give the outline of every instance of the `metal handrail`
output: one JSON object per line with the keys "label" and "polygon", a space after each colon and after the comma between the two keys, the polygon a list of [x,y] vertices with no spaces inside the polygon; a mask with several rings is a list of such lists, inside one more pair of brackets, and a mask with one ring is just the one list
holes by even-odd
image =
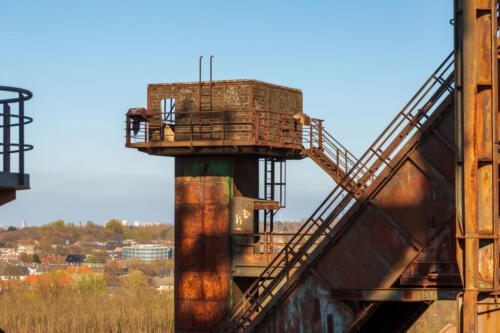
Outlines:
{"label": "metal handrail", "polygon": [[[244,329],[260,310],[261,312],[291,275],[297,262],[304,262],[313,243],[322,235],[333,238],[332,227],[354,203],[364,201],[361,196],[383,170],[390,165],[391,160],[401,149],[413,133],[421,129],[425,121],[435,110],[447,92],[452,92],[453,76],[453,53],[450,53],[402,110],[397,115],[346,175],[345,179],[357,179],[358,183],[352,183],[350,187],[345,184],[338,184],[304,224],[243,295],[233,308],[234,310],[228,321],[222,323],[221,331]],[[302,234],[311,231],[314,226],[318,227],[313,235],[308,238],[303,245],[297,245],[303,238]],[[286,263],[285,267],[279,267],[285,260],[286,255]]]}
{"label": "metal handrail", "polygon": [[[0,113],[0,118],[2,118],[4,122],[0,126],[3,132],[1,145],[3,149],[0,153],[3,157],[3,173],[11,173],[10,156],[15,153],[19,154],[18,161],[20,183],[24,185],[24,154],[25,152],[33,149],[33,145],[24,143],[24,126],[34,121],[33,118],[29,117],[24,114],[24,102],[32,98],[33,95],[31,91],[21,88],[5,86],[0,86],[0,92],[17,93],[17,96],[12,98],[4,98],[0,99],[0,104],[3,104],[3,109]],[[10,130],[14,127],[18,127],[18,143],[11,143],[11,134]],[[11,113],[11,104],[17,104],[18,106],[18,114]],[[18,119],[16,123],[11,123],[12,118]],[[11,150],[11,147],[17,147],[17,149]]]}
{"label": "metal handrail", "polygon": [[311,158],[320,157],[328,159],[336,166],[336,170],[329,170],[331,171],[330,175],[334,178],[336,182],[346,186],[346,182],[344,178],[351,169],[357,164],[358,160],[355,156],[328,132],[322,127],[322,120],[312,118],[309,125],[303,127],[303,143],[305,147],[309,147],[305,151]]}
{"label": "metal handrail", "polygon": [[[139,123],[139,129],[132,135],[134,129],[130,121],[126,122],[126,133],[127,143],[157,143],[167,140],[178,142],[215,141],[228,141],[227,145],[242,144],[251,144],[256,145],[277,144],[296,149],[302,149],[302,128],[298,122],[293,116],[279,112],[264,110],[255,111],[249,114],[248,111],[220,110],[210,110],[208,111],[183,111],[149,113],[143,116],[145,121]],[[246,115],[243,119],[230,120],[233,115]],[[169,134],[165,132],[167,127],[173,131]],[[248,139],[242,138],[248,134]],[[169,115],[168,120],[164,115]]]}

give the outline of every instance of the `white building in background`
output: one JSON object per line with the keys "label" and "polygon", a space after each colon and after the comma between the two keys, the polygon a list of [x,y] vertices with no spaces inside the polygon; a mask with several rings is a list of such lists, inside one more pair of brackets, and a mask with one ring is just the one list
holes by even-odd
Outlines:
{"label": "white building in background", "polygon": [[22,222],[22,227],[23,229],[27,227],[27,222],[25,221]]}
{"label": "white building in background", "polygon": [[151,222],[135,221],[133,224],[134,227],[144,227],[157,226],[162,224],[159,222]]}
{"label": "white building in background", "polygon": [[174,254],[174,248],[171,246],[166,246],[158,244],[137,244],[130,246],[126,246],[122,248],[122,259],[125,260],[136,259],[140,259],[146,261],[152,261],[156,259],[169,259],[173,258]]}

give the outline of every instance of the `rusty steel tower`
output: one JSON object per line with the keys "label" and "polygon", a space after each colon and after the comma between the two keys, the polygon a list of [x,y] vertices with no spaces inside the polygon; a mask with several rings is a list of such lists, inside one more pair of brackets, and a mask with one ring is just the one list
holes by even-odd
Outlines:
{"label": "rusty steel tower", "polygon": [[[147,92],[148,108],[131,108],[126,117],[126,146],[149,154],[175,157],[175,323],[177,331],[212,331],[229,315],[232,307],[274,258],[279,246],[295,233],[274,233],[273,218],[277,210],[286,206],[286,159],[299,159],[310,156],[335,179],[342,179],[355,162],[354,157],[322,128],[322,120],[308,118],[302,111],[302,92],[298,90],[253,80],[203,81],[197,82],[160,84],[149,84]],[[261,169],[261,187],[259,192],[259,174]]]}
{"label": "rusty steel tower", "polygon": [[255,243],[253,235],[258,234],[258,215],[255,210],[263,209],[269,211],[279,209],[280,203],[275,200],[259,200],[259,158],[269,158],[274,167],[274,161],[290,158],[300,158],[301,131],[300,124],[292,117],[302,112],[302,95],[300,91],[256,81],[236,80],[187,83],[161,84],[149,84],[148,89],[148,109],[131,109],[127,115],[127,146],[150,154],[175,157],[175,323],[177,331],[211,331],[228,315],[232,303],[237,300],[255,275],[253,266],[265,266],[265,258],[255,255],[251,245]]}

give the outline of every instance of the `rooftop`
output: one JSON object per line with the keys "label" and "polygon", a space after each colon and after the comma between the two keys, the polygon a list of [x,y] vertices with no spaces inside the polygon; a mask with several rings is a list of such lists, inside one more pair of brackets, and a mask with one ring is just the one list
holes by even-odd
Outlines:
{"label": "rooftop", "polygon": [[133,244],[135,245],[127,246],[123,247],[123,249],[130,248],[137,249],[141,249],[158,248],[163,248],[168,247],[162,244]]}

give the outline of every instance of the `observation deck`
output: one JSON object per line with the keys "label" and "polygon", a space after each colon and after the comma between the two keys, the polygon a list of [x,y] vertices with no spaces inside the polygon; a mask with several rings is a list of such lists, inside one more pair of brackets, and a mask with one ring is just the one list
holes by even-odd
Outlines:
{"label": "observation deck", "polygon": [[[17,190],[24,190],[30,188],[29,181],[29,175],[25,173],[25,164],[24,153],[33,149],[33,146],[24,142],[24,126],[32,122],[33,118],[25,116],[25,107],[24,102],[32,98],[33,94],[28,90],[14,87],[0,86],[0,101],[1,109],[0,118],[3,122],[0,126],[1,132],[0,141],[2,160],[2,172],[0,172],[0,206],[15,199]],[[17,134],[18,139],[17,142],[12,142],[12,138]],[[17,171],[12,162],[12,157],[17,164]]]}
{"label": "observation deck", "polygon": [[196,154],[225,155],[251,155],[294,159],[303,158],[302,149],[302,94],[301,90],[284,87],[254,80],[226,80],[195,82],[154,84],[147,85],[147,108],[131,108],[126,114],[126,147],[133,148],[155,155],[172,156]]}

